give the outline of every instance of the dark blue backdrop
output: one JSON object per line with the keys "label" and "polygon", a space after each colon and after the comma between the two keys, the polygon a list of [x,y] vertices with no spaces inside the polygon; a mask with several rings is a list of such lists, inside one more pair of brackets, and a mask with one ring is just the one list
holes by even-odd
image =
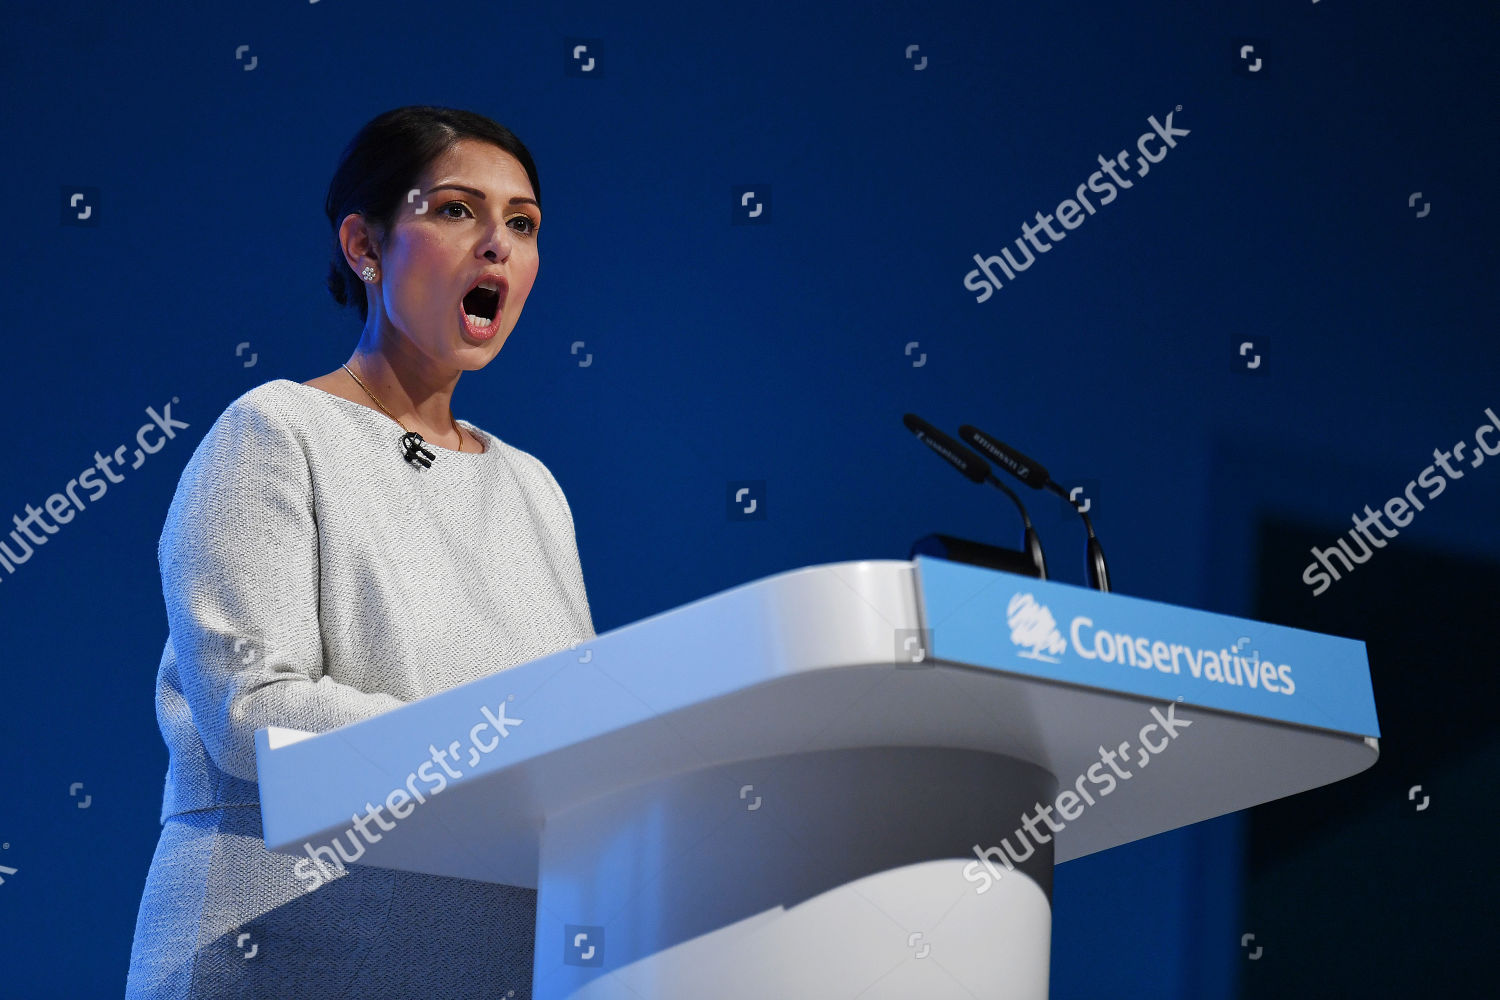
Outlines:
{"label": "dark blue backdrop", "polygon": [[[1122,592],[1248,616],[1305,587],[1294,569],[1266,574],[1260,525],[1272,514],[1332,543],[1364,504],[1381,505],[1500,404],[1500,351],[1495,340],[1494,4],[1300,1],[1120,5],[929,3],[652,7],[321,2],[220,12],[203,5],[11,5],[0,41],[5,186],[15,211],[4,248],[4,411],[11,457],[0,474],[0,516],[25,515],[167,404],[189,425],[0,580],[4,681],[0,871],[0,995],[115,996],[122,990],[138,899],[156,837],[165,758],[151,699],[166,627],[154,547],[183,464],[227,402],[263,381],[327,373],[350,355],[359,327],[323,290],[328,233],[321,202],[338,153],[361,123],[397,104],[432,103],[480,110],[514,129],[537,158],[546,209],[541,271],[518,327],[493,365],[462,380],[454,411],[546,461],[570,498],[596,627],[601,632],[745,581],[810,563],[905,556],[912,539],[934,530],[1015,545],[1004,505],[945,470],[899,424],[909,409],[950,430],[965,421],[996,430],[1067,478],[1097,481],[1096,518]],[[1277,917],[1402,865],[1389,855],[1323,867],[1245,918],[1248,825],[1242,813],[1068,864],[1056,874],[1053,996],[1250,996],[1278,962]],[[983,302],[963,279],[1114,156],[1170,113],[1184,135],[1160,162]],[[1456,479],[1391,545],[1402,550],[1498,559],[1499,462]],[[1400,944],[1399,927],[1424,916],[1392,901],[1318,947],[1389,970],[1443,962]],[[1435,642],[1421,670],[1432,709],[1475,695],[1444,673],[1449,663],[1492,653]],[[1078,527],[1049,513],[1040,520],[1057,577],[1082,581]],[[765,520],[727,518],[726,483],[763,479]],[[1482,789],[1426,778],[1436,811],[1457,817]],[[1392,812],[1424,775],[1379,773],[1369,779]],[[1379,631],[1402,624],[1368,616],[1345,628],[1380,656]],[[734,213],[746,188],[766,209],[741,225]],[[1408,850],[1442,850],[1413,819]],[[571,53],[587,43],[598,72],[577,73]],[[1253,962],[1239,942],[1250,931],[1266,948]],[[1262,366],[1235,370],[1242,341]],[[1493,724],[1470,741],[1497,746]]]}

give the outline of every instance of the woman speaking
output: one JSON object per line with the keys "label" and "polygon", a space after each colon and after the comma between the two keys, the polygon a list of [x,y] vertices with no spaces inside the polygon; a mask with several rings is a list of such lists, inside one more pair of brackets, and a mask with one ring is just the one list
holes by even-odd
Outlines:
{"label": "woman speaking", "polygon": [[492,362],[514,328],[539,269],[540,186],[532,156],[510,131],[480,114],[415,105],[383,113],[364,126],[343,152],[324,204],[335,242],[327,285],[337,302],[357,308],[365,325],[348,362],[308,382],[274,379],[241,395],[214,423],[184,468],[157,549],[169,628],[157,682],[157,717],[169,754],[160,833],[138,915],[127,983],[127,998],[294,997],[530,997],[535,890],[362,866],[352,836],[339,853],[354,866],[312,891],[293,871],[298,857],[265,850],[260,819],[253,734],[265,725],[324,732],[587,640],[594,635],[568,502],[543,462],[452,414],[451,403],[460,375]]}

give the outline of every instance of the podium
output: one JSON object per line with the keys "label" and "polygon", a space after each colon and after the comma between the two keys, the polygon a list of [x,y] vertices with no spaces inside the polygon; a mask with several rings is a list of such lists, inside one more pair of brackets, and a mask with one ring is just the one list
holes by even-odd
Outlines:
{"label": "podium", "polygon": [[270,727],[255,737],[266,847],[302,856],[297,871],[313,884],[362,838],[364,864],[538,889],[532,995],[540,1000],[769,998],[780,1000],[1046,998],[1054,864],[1350,777],[1376,762],[1379,735],[1364,643],[922,556],[807,566],[737,586],[361,722],[317,735]]}

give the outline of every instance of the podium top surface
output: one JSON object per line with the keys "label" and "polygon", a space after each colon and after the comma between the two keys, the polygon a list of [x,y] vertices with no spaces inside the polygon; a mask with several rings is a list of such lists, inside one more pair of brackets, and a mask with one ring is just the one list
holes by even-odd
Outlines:
{"label": "podium top surface", "polygon": [[[422,699],[363,722],[316,736],[273,727],[256,733],[264,840],[271,849],[302,854],[349,832],[353,818],[382,803],[395,821],[367,846],[362,864],[535,887],[540,831],[548,818],[615,790],[735,761],[858,747],[948,747],[1012,756],[1050,771],[1060,789],[1093,789],[1093,803],[1055,835],[1058,863],[1346,778],[1376,762],[1378,732],[1364,644],[1349,640],[918,556],[809,566],[756,580],[604,633],[584,643]],[[1108,751],[1111,791],[1101,789]]]}

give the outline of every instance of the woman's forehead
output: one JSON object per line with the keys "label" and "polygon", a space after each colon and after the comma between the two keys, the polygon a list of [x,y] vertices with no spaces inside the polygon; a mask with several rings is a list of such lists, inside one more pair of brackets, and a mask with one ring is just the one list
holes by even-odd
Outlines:
{"label": "woman's forehead", "polygon": [[491,144],[469,140],[464,140],[434,161],[423,174],[428,187],[451,181],[496,194],[532,194],[530,180],[524,168],[512,154]]}

